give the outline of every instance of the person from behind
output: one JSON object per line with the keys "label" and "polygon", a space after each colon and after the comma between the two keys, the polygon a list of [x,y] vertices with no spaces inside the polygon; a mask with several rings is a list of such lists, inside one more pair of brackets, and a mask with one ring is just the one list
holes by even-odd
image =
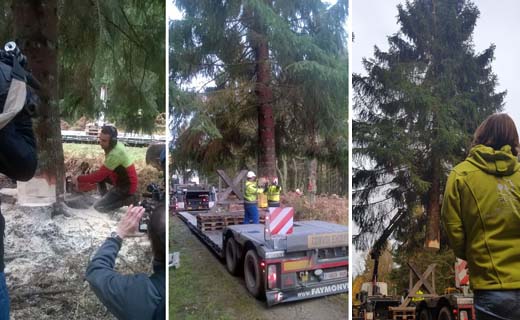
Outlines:
{"label": "person from behind", "polygon": [[[106,125],[101,128],[99,136],[99,143],[105,154],[105,160],[102,166],[95,172],[73,178],[73,183],[75,184],[78,191],[89,191],[98,188],[102,197],[94,203],[94,208],[100,212],[109,212],[117,209],[123,206],[135,203],[137,199],[135,195],[138,181],[135,166],[131,158],[124,147],[123,143],[117,141],[117,130],[114,126]],[[115,186],[107,191],[107,183]]]}
{"label": "person from behind", "polygon": [[[22,55],[12,54],[2,51],[0,61],[0,172],[13,180],[26,181],[30,180],[35,174],[38,162],[36,141],[33,130],[31,116],[38,103],[38,98],[26,83],[26,79],[29,74],[18,61]],[[5,220],[0,211],[0,320],[9,320],[10,302],[4,270],[4,252]]]}
{"label": "person from behind", "polygon": [[244,219],[243,223],[246,224],[250,223],[257,224],[259,223],[259,215],[257,206],[258,202],[257,198],[258,194],[263,193],[264,189],[258,186],[255,173],[252,171],[248,171],[246,177],[245,189],[244,196]]}
{"label": "person from behind", "polygon": [[87,268],[86,279],[96,295],[109,311],[120,320],[146,320],[150,319],[154,320],[165,319],[165,272],[166,254],[165,239],[166,235],[165,220],[165,206],[161,203],[151,214],[147,230],[153,253],[153,274],[149,276],[143,273],[126,275],[118,273],[114,268],[116,258],[125,238],[137,231],[140,220],[144,213],[145,209],[139,206],[129,206],[127,213],[120,221],[115,232],[110,235],[98,250]]}
{"label": "person from behind", "polygon": [[520,319],[520,246],[518,245],[520,237],[520,165],[518,161],[519,141],[517,129],[512,119],[506,114],[495,114],[488,117],[476,130],[471,148],[466,159],[452,170],[447,182],[441,211],[443,223],[447,232],[450,245],[456,256],[467,261],[471,279],[470,284],[474,294],[474,303],[477,319]]}

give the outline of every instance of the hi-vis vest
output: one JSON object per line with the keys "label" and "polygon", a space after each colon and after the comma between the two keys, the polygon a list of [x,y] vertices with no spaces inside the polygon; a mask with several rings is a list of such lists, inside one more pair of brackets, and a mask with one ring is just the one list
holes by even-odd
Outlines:
{"label": "hi-vis vest", "polygon": [[259,188],[257,185],[256,181],[246,181],[245,186],[244,199],[246,203],[257,203],[257,194],[262,193],[264,192],[263,188]]}
{"label": "hi-vis vest", "polygon": [[271,185],[267,187],[267,198],[268,202],[280,202],[280,200],[281,186]]}

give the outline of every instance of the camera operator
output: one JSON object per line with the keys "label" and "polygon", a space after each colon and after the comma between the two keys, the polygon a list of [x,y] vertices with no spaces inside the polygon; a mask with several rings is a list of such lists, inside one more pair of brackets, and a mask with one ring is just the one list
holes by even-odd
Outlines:
{"label": "camera operator", "polygon": [[145,274],[123,275],[114,270],[115,261],[124,239],[129,235],[136,232],[141,218],[146,210],[142,207],[130,206],[126,214],[118,224],[117,231],[112,233],[98,250],[87,268],[86,279],[97,296],[112,314],[119,319],[137,319],[141,320],[154,319],[165,319],[165,231],[165,207],[162,203],[151,212],[147,229],[154,257],[153,268],[153,274],[149,276]]}
{"label": "camera operator", "polygon": [[[30,110],[35,107],[37,98],[24,83],[29,75],[20,65],[18,59],[21,55],[16,55],[0,50],[0,112],[0,167],[0,172],[12,179],[26,181],[32,178],[36,170],[37,164],[37,154],[35,137],[33,131]],[[4,248],[5,220],[0,211],[0,320],[9,320],[9,299],[4,270]]]}

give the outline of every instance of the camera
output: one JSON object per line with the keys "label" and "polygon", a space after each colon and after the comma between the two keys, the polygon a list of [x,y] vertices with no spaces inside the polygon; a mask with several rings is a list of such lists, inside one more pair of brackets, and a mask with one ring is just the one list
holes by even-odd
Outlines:
{"label": "camera", "polygon": [[158,204],[164,201],[165,191],[160,188],[157,184],[152,183],[147,186],[147,193],[142,194],[146,199],[142,200],[139,205],[144,207],[145,211],[139,223],[139,228],[138,228],[140,232],[148,232],[148,227],[150,220],[150,216],[153,212]]}
{"label": "camera", "polygon": [[30,116],[33,116],[37,113],[36,108],[39,103],[39,98],[30,88],[38,90],[41,88],[41,84],[35,79],[27,68],[27,58],[22,53],[14,41],[12,41],[5,44],[4,48],[0,50],[0,110],[3,110],[6,98],[9,90],[12,77],[25,81],[28,86],[27,89],[27,94],[25,98],[25,104],[23,108]]}

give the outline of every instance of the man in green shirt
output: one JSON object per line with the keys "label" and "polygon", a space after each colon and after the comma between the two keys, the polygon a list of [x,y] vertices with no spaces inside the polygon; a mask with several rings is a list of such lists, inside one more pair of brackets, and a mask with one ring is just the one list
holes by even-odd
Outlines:
{"label": "man in green shirt", "polygon": [[[132,204],[137,200],[135,196],[138,181],[135,167],[123,144],[117,141],[117,129],[109,125],[103,126],[99,135],[99,144],[105,152],[105,160],[102,166],[94,172],[86,175],[77,176],[76,186],[78,191],[87,191],[92,190],[99,186],[100,192],[103,197],[94,204],[94,208],[100,212],[108,212],[119,208],[123,206]],[[107,192],[106,183],[112,184],[114,187]]]}

